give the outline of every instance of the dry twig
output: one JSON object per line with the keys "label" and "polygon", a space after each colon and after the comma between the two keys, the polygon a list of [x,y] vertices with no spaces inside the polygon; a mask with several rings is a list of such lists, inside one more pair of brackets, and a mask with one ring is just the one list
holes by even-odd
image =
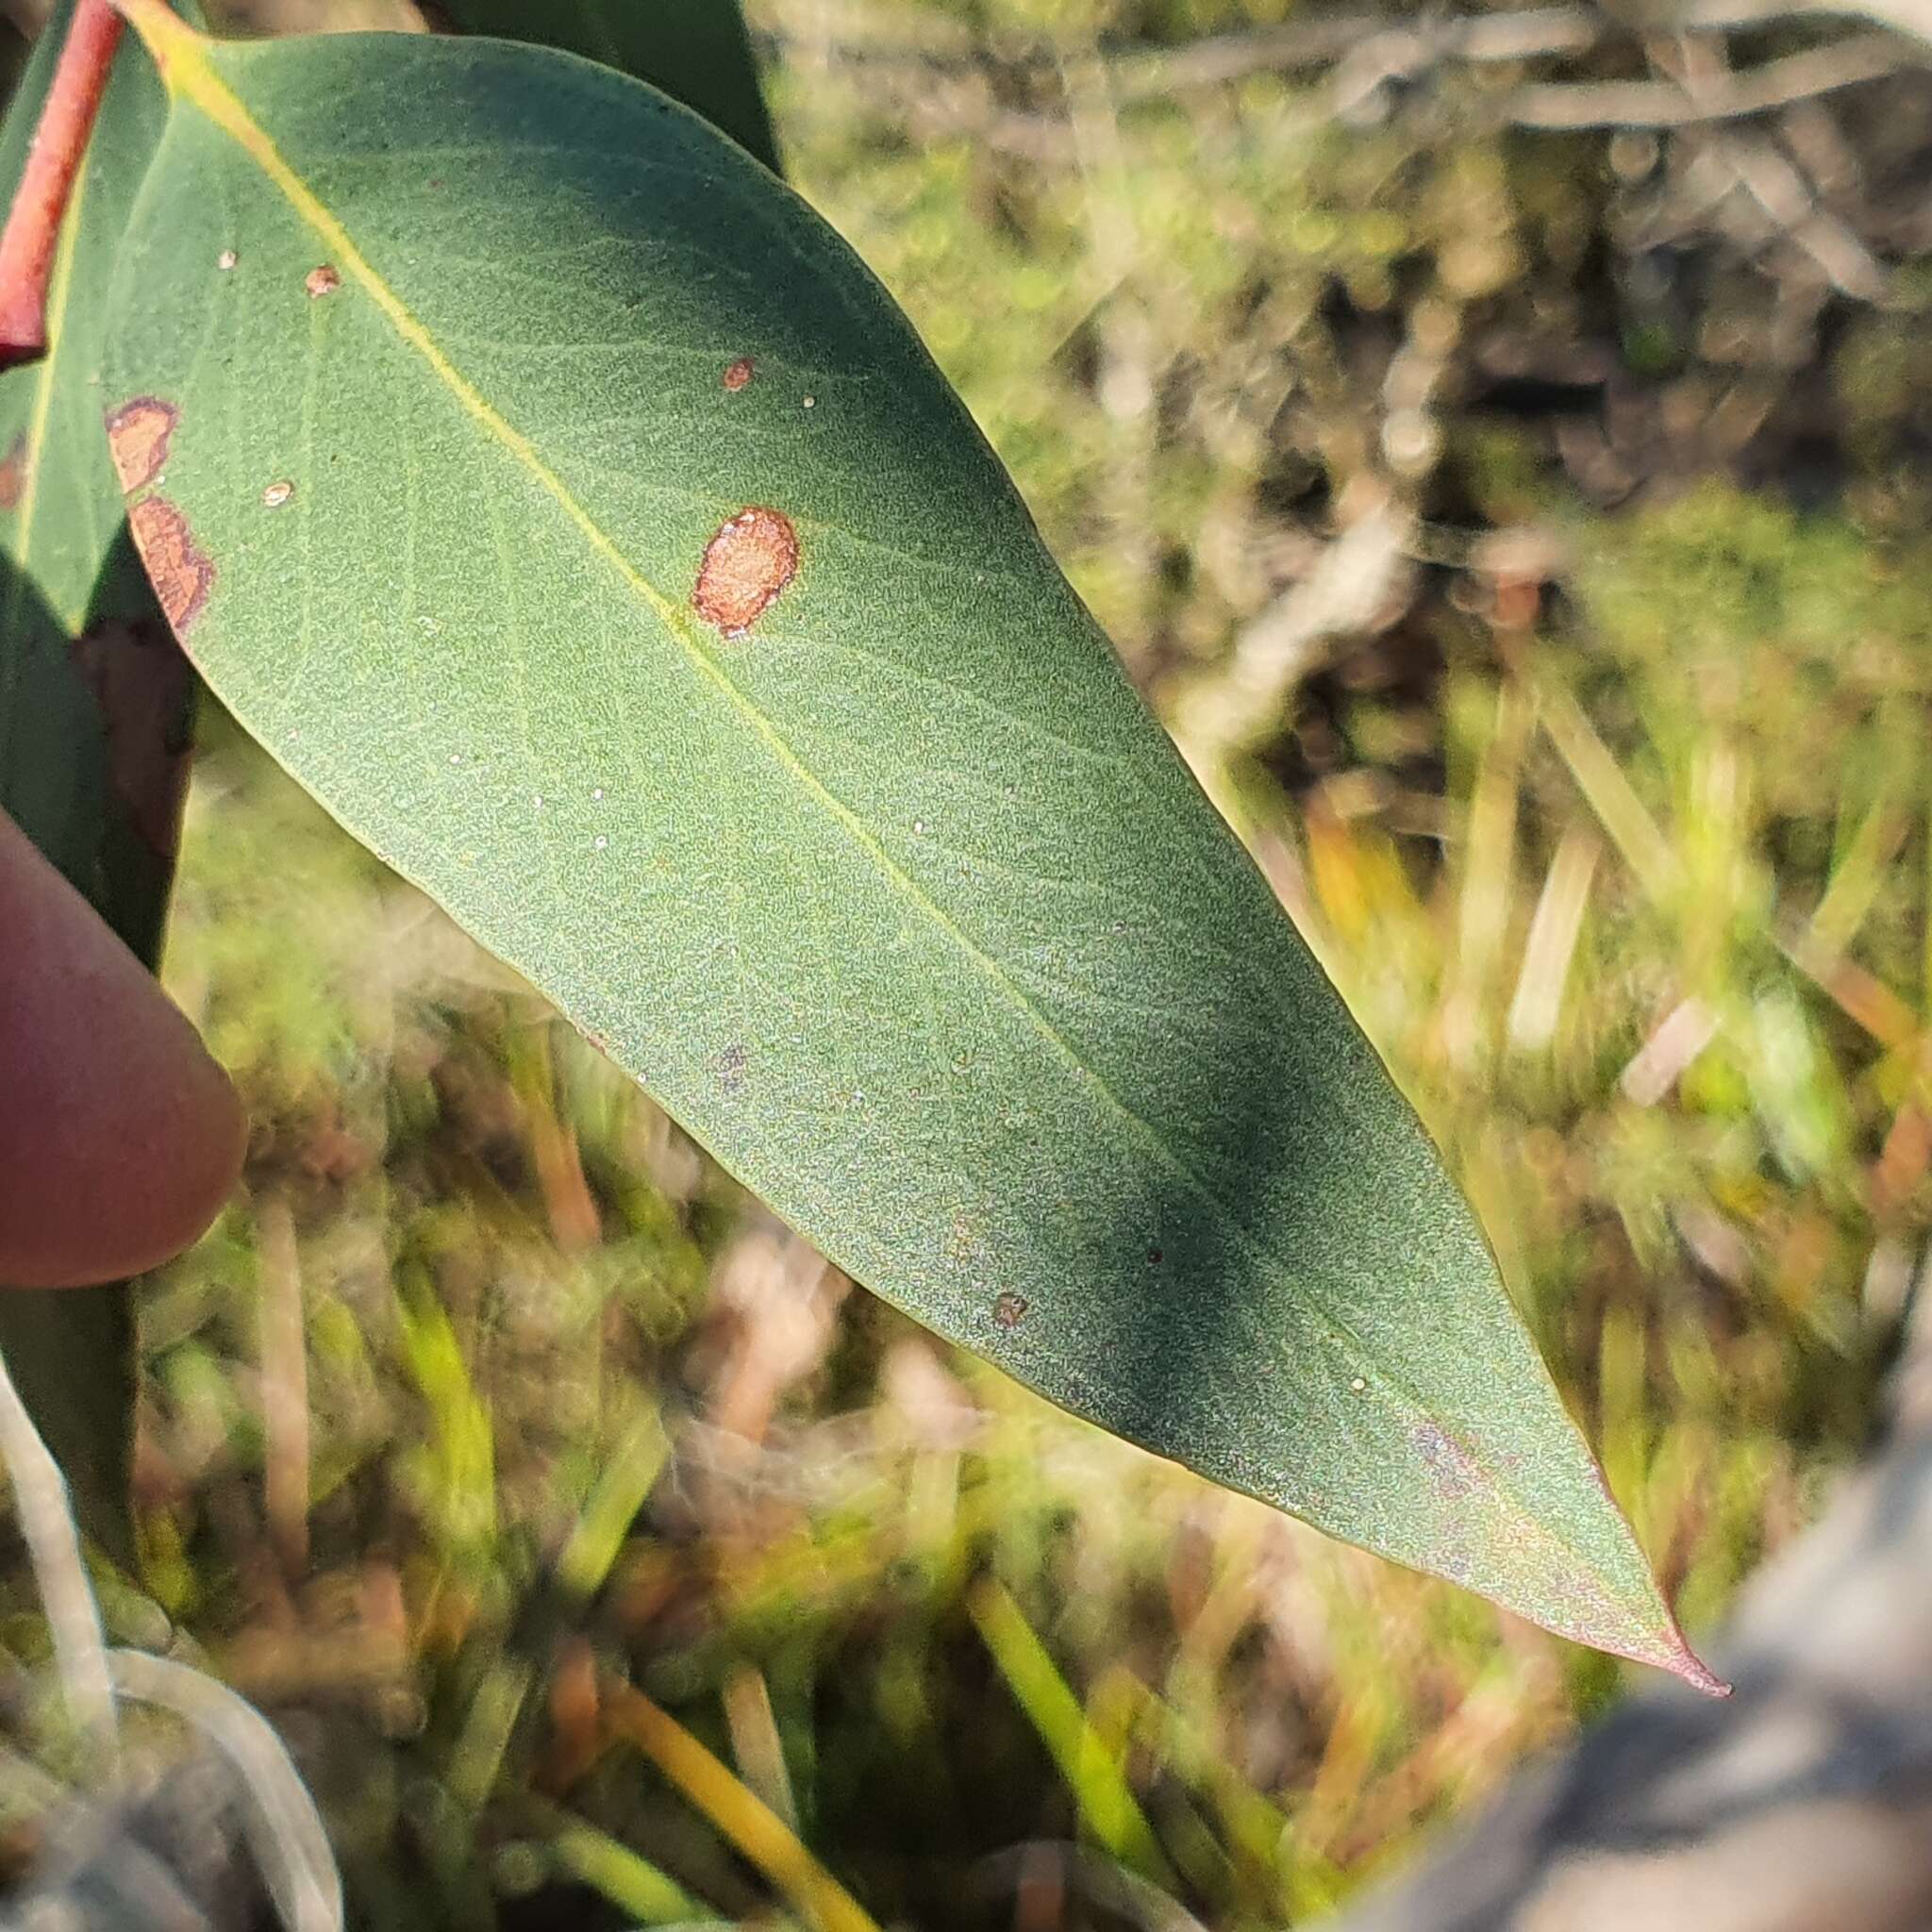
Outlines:
{"label": "dry twig", "polygon": [[1847,87],[1895,75],[1918,63],[1922,57],[1890,34],[1866,34],[1778,58],[1728,77],[1723,85],[1693,92],[1671,80],[1585,83],[1538,83],[1520,88],[1510,99],[1507,116],[1517,125],[1550,130],[1579,130],[1602,127],[1681,127],[1765,114]]}

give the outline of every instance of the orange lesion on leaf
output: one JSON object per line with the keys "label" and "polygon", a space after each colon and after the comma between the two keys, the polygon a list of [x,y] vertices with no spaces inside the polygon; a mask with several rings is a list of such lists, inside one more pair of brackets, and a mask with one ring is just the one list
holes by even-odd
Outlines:
{"label": "orange lesion on leaf", "polygon": [[150,495],[131,508],[128,520],[132,536],[165,615],[177,635],[185,635],[203,608],[214,577],[212,561],[194,545],[186,519],[175,505],[159,495]]}
{"label": "orange lesion on leaf", "polygon": [[728,639],[741,638],[793,580],[799,564],[799,546],[793,525],[781,511],[752,506],[726,521],[712,538],[704,554],[691,600],[700,616]]}
{"label": "orange lesion on leaf", "polygon": [[106,427],[112,459],[123,491],[129,494],[153,482],[161,473],[179,413],[175,408],[153,396],[143,394],[125,403],[107,415]]}
{"label": "orange lesion on leaf", "polygon": [[19,508],[25,490],[27,469],[26,440],[24,433],[16,433],[4,458],[0,459],[0,511],[11,512]]}
{"label": "orange lesion on leaf", "polygon": [[742,391],[754,378],[757,370],[754,358],[749,356],[741,356],[731,362],[723,373],[722,385],[725,391],[733,392]]}

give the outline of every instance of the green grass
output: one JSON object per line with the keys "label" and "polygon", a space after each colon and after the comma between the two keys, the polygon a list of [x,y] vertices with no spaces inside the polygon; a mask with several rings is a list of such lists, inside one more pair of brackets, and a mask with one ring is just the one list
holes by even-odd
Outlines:
{"label": "green grass", "polygon": [[[169,978],[238,1074],[256,1124],[246,1191],[213,1237],[149,1293],[142,1474],[145,1586],[237,1684],[291,1723],[375,1924],[478,1924],[491,1890],[564,1873],[635,1911],[641,1870],[730,1915],[783,1899],[698,1801],[627,1740],[599,1679],[634,1681],[707,1745],[881,1924],[1003,1924],[1025,1841],[1084,1842],[1114,1884],[1158,1883],[1216,1926],[1279,1925],[1327,1904],[1612,1694],[1616,1669],[1070,1424],[824,1274],[588,1048],[335,832],[251,749],[216,728],[195,801]],[[1506,673],[1476,640],[1453,641],[1441,708],[1444,838],[1414,838],[1248,780],[1253,831],[1303,883],[1311,931],[1478,1201],[1522,1304],[1689,1623],[1707,1628],[1752,1564],[1806,1519],[1821,1474],[1855,1446],[1927,1202],[1920,1051],[1926,982],[1925,642],[1904,562],[1848,531],[1717,491],[1578,533],[1577,619]],[[1579,850],[1590,856],[1568,963],[1528,944],[1540,900]],[[1636,1098],[1631,1073],[1688,1000],[1702,1003],[1701,1053]],[[1067,1923],[1107,1924],[1107,1884],[1074,1865]],[[1655,848],[1648,887],[1622,847]]]}
{"label": "green grass", "polygon": [[[1618,1668],[1105,1440],[946,1350],[827,1273],[544,1007],[331,827],[258,753],[211,719],[193,798],[167,980],[238,1078],[254,1124],[245,1188],[214,1233],[144,1297],[140,1586],[198,1651],[282,1723],[323,1800],[368,1926],[709,1923],[1063,1927],[1161,1924],[1160,1897],[1226,1932],[1310,1919],[1617,1694]],[[1488,1224],[1512,1290],[1693,1633],[1711,1627],[1752,1566],[1798,1529],[1867,1428],[1876,1376],[1932,1214],[1932,1109],[1923,1044],[1932,1009],[1932,627],[1924,546],[1861,500],[1812,518],[1712,482],[1607,518],[1574,501],[1524,436],[1455,424],[1450,461],[1477,520],[1554,528],[1563,555],[1541,629],[1491,625],[1475,600],[1430,597],[1397,647],[1371,640],[1223,774],[1245,835],[1442,1142]],[[914,141],[865,107],[872,79],[800,58],[777,96],[796,173],[915,313],[1157,703],[1171,709],[1306,555],[1324,514],[1280,508],[1314,448],[1338,495],[1374,468],[1317,300],[1339,278],[1370,304],[1405,248],[1434,250],[1447,300],[1478,303],[1566,217],[1561,171],[1516,183],[1486,140],[1404,156],[1394,132],[1339,128],[1277,82],[1247,83],[1202,109],[1137,111],[1091,166],[1022,164],[964,135]],[[1846,368],[1855,414],[1914,380],[1897,335],[1865,332]],[[1077,38],[1120,11],[1011,1],[1000,21]],[[28,1579],[8,1582],[8,1647],[41,1657]],[[1195,6],[1161,15],[1173,33],[1281,10]],[[152,1643],[153,1612],[116,1591],[109,1619]],[[1394,212],[1351,213],[1387,177]]]}

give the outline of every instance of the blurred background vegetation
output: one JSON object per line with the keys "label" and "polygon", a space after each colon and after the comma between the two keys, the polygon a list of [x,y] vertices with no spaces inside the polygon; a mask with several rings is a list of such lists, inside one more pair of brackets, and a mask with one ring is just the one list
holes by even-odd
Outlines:
{"label": "blurred background vegetation", "polygon": [[[1932,1222],[1932,88],[1906,25],[1694,0],[1687,16],[1584,4],[1385,17],[1291,0],[753,0],[790,172],[899,297],[1019,480],[1051,543],[1451,1155],[1530,1324],[1694,1636],[1861,1446]],[[1311,1922],[1619,1693],[1618,1667],[1108,1441],[932,1341],[826,1269],[526,991],[361,853],[217,715],[207,720],[166,977],[240,1083],[254,1124],[245,1185],[215,1233],[144,1294],[137,1577],[107,1584],[110,1628],[200,1657],[273,1714],[318,1790],[366,1926],[1274,1927]],[[42,1646],[30,1577],[8,1548],[4,1626],[18,1706]],[[0,1857],[17,1870],[40,1841],[31,1807],[11,1807]],[[325,24],[395,18],[388,0],[308,0]]]}

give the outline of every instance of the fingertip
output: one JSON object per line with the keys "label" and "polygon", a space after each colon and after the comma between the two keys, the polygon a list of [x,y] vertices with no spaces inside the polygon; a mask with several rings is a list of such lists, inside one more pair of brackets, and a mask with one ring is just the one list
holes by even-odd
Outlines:
{"label": "fingertip", "polygon": [[0,817],[0,1281],[22,1287],[64,1287],[122,1278],[157,1265],[193,1241],[211,1222],[240,1174],[245,1128],[238,1096],[187,1019],[74,890],[4,817]]}

